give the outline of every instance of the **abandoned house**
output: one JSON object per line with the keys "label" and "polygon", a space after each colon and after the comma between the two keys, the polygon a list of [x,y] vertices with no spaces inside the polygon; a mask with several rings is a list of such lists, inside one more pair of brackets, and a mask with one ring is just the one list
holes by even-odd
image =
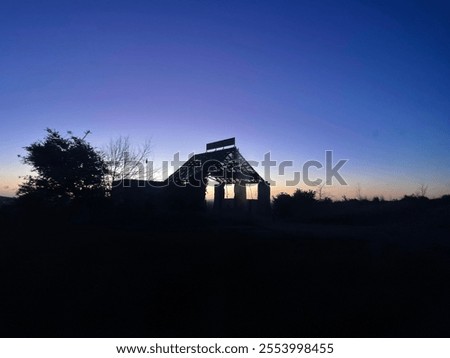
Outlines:
{"label": "abandoned house", "polygon": [[[195,154],[164,181],[150,181],[127,179],[113,183],[112,197],[115,202],[126,203],[148,207],[156,207],[180,210],[206,208],[206,187],[213,188],[213,201],[212,208],[216,211],[246,211],[258,213],[265,213],[270,212],[270,186],[255,170],[241,154],[235,144],[235,138],[208,143],[204,153]],[[224,194],[229,191],[233,191],[235,195],[231,198]],[[253,195],[248,195],[249,191]]]}

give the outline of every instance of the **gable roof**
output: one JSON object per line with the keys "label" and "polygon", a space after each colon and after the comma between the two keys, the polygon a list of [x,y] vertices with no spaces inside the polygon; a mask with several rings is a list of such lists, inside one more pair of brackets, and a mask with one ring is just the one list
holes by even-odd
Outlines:
{"label": "gable roof", "polygon": [[184,184],[209,178],[220,183],[230,184],[237,183],[249,184],[252,183],[258,183],[264,181],[261,177],[242,155],[236,147],[204,152],[193,156],[168,178],[169,182],[173,182],[177,184]]}

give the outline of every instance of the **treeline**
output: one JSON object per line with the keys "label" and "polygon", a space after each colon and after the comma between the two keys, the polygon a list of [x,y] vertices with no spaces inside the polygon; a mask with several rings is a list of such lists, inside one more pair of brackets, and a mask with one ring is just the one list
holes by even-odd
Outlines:
{"label": "treeline", "polygon": [[372,200],[364,199],[349,199],[345,197],[339,201],[334,201],[329,198],[320,200],[316,198],[316,192],[312,190],[305,191],[298,188],[292,195],[281,193],[273,198],[273,214],[276,219],[313,223],[355,224],[402,223],[406,221],[421,219],[428,223],[448,227],[450,222],[450,195],[445,195],[440,198],[432,199],[419,195],[406,195],[401,199],[387,201],[376,196]]}

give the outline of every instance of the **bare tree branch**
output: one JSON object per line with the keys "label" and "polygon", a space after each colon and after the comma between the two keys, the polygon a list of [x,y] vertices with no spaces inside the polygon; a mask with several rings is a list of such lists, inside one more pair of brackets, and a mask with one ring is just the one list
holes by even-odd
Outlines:
{"label": "bare tree branch", "polygon": [[325,183],[322,183],[321,185],[317,187],[316,191],[318,199],[320,202],[324,197],[325,187]]}
{"label": "bare tree branch", "polygon": [[[114,181],[126,179],[145,179],[146,174],[148,179],[151,179],[154,173],[150,165],[146,165],[148,162],[148,157],[151,153],[152,149],[150,140],[145,141],[142,145],[137,146],[133,146],[128,136],[125,137],[121,136],[110,140],[108,144],[103,148],[102,152],[105,160],[108,166],[108,172],[107,177],[109,186],[111,187]],[[146,167],[152,172],[146,173]]]}
{"label": "bare tree branch", "polygon": [[416,192],[416,196],[421,198],[426,197],[426,196],[428,189],[428,185],[422,184],[421,183]]}

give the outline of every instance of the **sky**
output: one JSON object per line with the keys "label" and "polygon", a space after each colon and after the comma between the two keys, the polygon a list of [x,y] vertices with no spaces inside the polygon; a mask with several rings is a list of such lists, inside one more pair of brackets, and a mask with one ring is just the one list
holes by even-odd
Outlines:
{"label": "sky", "polygon": [[[273,161],[294,161],[283,177],[273,167],[272,174],[277,183],[271,193],[294,191],[282,184],[311,159],[324,163],[326,150],[332,150],[334,164],[341,159],[349,160],[339,172],[348,185],[335,184],[324,189],[326,194],[337,199],[344,195],[383,196],[387,199],[414,193],[421,184],[428,185],[428,195],[433,198],[450,192],[450,3],[430,1],[190,1],[4,1],[0,3],[0,195],[13,196],[22,176],[29,174],[29,168],[22,164],[17,154],[25,154],[23,147],[43,138],[47,127],[64,133],[69,130],[81,137],[86,130],[93,132],[86,138],[98,149],[114,138],[127,135],[137,145],[151,139],[153,159],[157,165],[179,152],[182,159],[192,152],[203,152],[207,142],[234,137],[241,152],[248,160],[261,161],[269,151]],[[325,178],[324,168],[311,171],[311,178]],[[302,181],[298,187],[309,189]]]}

